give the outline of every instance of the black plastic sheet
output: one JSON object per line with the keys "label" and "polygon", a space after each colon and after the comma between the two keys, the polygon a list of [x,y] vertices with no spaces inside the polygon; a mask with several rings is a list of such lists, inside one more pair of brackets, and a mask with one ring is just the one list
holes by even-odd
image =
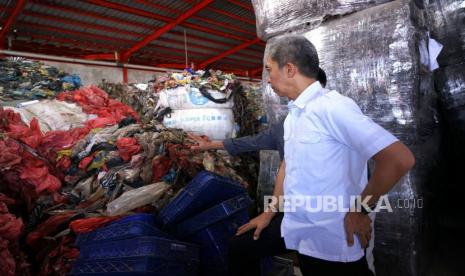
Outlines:
{"label": "black plastic sheet", "polygon": [[462,158],[465,153],[465,63],[458,64],[438,69],[435,73],[435,83],[440,96],[440,101],[445,121],[448,126],[450,136],[446,138],[453,142],[454,154],[458,161]]}
{"label": "black plastic sheet", "polygon": [[337,0],[284,0],[252,0],[256,17],[257,33],[261,39],[266,40],[272,37],[283,33],[287,31],[292,31],[300,28],[317,27],[325,20],[329,17],[342,15],[365,9],[373,6],[392,1],[393,0],[351,0],[347,1]]}
{"label": "black plastic sheet", "polygon": [[440,42],[444,47],[438,58],[438,63],[442,66],[452,65],[465,62],[465,2],[458,0],[428,0],[429,4],[427,6],[427,15],[429,28],[431,32],[431,37]]}

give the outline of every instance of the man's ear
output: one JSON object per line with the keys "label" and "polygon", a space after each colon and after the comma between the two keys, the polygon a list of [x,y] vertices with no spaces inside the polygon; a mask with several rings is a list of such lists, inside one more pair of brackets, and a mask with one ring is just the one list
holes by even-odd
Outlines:
{"label": "man's ear", "polygon": [[285,73],[288,78],[290,78],[294,77],[297,72],[298,69],[297,68],[294,64],[288,62],[285,66]]}

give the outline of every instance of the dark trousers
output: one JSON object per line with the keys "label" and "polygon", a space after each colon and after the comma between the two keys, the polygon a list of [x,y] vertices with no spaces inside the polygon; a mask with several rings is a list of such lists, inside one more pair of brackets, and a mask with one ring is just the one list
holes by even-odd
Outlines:
{"label": "dark trousers", "polygon": [[[260,265],[260,261],[264,258],[282,254],[291,251],[286,248],[284,240],[281,236],[280,228],[283,214],[278,214],[271,222],[269,226],[263,230],[258,240],[253,240],[254,229],[240,236],[235,236],[230,240],[228,256],[229,260],[229,269],[232,276],[261,276]],[[369,270],[365,256],[357,261],[348,263],[334,262],[319,259],[300,254],[297,254],[300,268],[304,276],[317,276],[321,275],[328,276],[328,275],[335,276],[370,276],[374,274]]]}
{"label": "dark trousers", "polygon": [[231,275],[246,276],[260,276],[260,262],[262,258],[269,257],[285,253],[289,251],[286,248],[284,240],[281,236],[280,230],[281,222],[283,218],[283,214],[278,214],[273,218],[268,227],[263,230],[258,240],[253,240],[253,234],[255,230],[252,230],[239,236],[235,236],[230,240],[229,249],[229,268]]}
{"label": "dark trousers", "polygon": [[369,270],[367,262],[365,256],[358,261],[345,263],[341,262],[336,262],[328,261],[300,254],[298,254],[299,265],[301,271],[304,276],[321,276],[325,275],[338,276],[373,276],[373,273]]}

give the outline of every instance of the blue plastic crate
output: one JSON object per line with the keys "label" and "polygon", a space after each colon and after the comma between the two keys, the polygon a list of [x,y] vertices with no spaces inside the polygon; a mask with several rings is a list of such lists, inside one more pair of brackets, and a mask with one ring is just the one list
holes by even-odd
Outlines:
{"label": "blue plastic crate", "polygon": [[178,195],[160,212],[159,216],[164,226],[170,228],[175,224],[191,217],[220,203],[226,200],[239,195],[245,194],[246,190],[236,181],[207,171],[201,171],[189,182],[179,195]]}
{"label": "blue plastic crate", "polygon": [[201,275],[205,276],[227,274],[227,258],[228,246],[230,238],[235,235],[238,228],[249,221],[248,212],[247,208],[252,201],[246,196],[239,196],[226,201],[184,222],[177,228],[178,234],[190,242],[200,245],[200,267]]}
{"label": "blue plastic crate", "polygon": [[117,220],[113,221],[108,224],[109,225],[116,223],[124,223],[137,221],[138,222],[143,222],[151,225],[160,226],[159,221],[155,215],[146,213],[136,213],[138,214],[134,214],[123,217]]}
{"label": "blue plastic crate", "polygon": [[198,263],[180,263],[179,261],[167,260],[150,257],[134,257],[132,258],[118,258],[94,260],[79,260],[75,262],[70,275],[77,276],[126,276],[141,275],[164,276],[194,276],[198,275]]}
{"label": "blue plastic crate", "polygon": [[200,267],[201,275],[204,276],[223,275],[228,274],[228,265],[227,256],[229,241],[235,234],[238,228],[249,221],[247,210],[244,210],[233,215],[227,219],[216,223],[196,233],[192,236],[188,238],[189,241],[200,246]]}
{"label": "blue plastic crate", "polygon": [[169,239],[173,238],[156,227],[156,219],[153,215],[143,214],[137,214],[135,215],[129,216],[113,222],[106,226],[95,230],[91,232],[78,235],[75,244],[79,247],[88,244],[93,244],[105,242],[125,239],[142,236],[149,236],[164,237]]}
{"label": "blue plastic crate", "polygon": [[238,212],[246,210],[251,204],[252,200],[246,195],[241,195],[227,200],[199,214],[192,218],[180,223],[176,227],[176,237],[183,237],[190,236],[199,231],[215,223],[225,219],[229,217]]}
{"label": "blue plastic crate", "polygon": [[197,245],[195,245],[170,239],[154,237],[138,237],[135,238],[110,242],[105,243],[89,244],[82,246],[80,250],[79,260],[94,259],[121,258],[146,256],[172,260],[178,260],[184,262],[199,262],[199,249]]}

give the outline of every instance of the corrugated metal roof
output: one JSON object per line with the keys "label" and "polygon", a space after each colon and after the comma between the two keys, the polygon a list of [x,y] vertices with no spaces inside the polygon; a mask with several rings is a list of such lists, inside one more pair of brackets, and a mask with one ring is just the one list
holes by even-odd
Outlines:
{"label": "corrugated metal roof", "polygon": [[[89,0],[85,1],[49,0],[29,0],[14,22],[9,34],[11,36],[13,28],[17,30],[13,38],[12,50],[19,49],[33,52],[44,51],[61,55],[75,56],[77,52],[109,53],[115,51],[122,53],[130,50],[130,60],[149,65],[168,63],[184,64],[185,56],[184,32],[186,32],[188,59],[200,64],[204,63],[240,45],[256,38],[255,16],[250,1],[240,1],[216,0],[156,39],[137,47],[139,42],[202,2],[198,0]],[[244,70],[255,69],[262,64],[264,43],[258,42],[213,62],[214,66]],[[0,0],[0,21],[6,23],[16,4],[15,0]],[[240,6],[233,2],[241,2]]]}

